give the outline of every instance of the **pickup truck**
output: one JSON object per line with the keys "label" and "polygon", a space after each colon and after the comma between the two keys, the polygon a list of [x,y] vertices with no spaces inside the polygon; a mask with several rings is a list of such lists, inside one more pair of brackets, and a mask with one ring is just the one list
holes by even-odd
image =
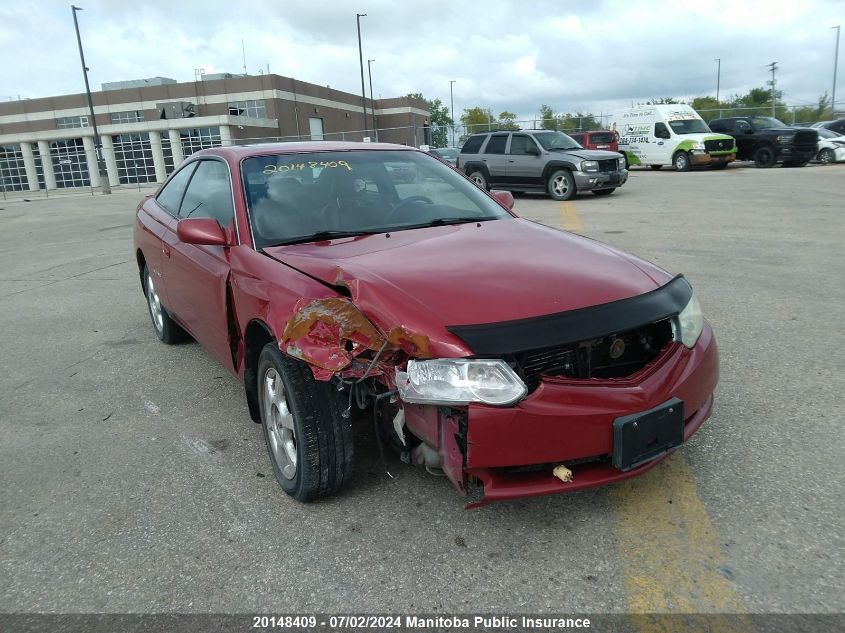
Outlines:
{"label": "pickup truck", "polygon": [[792,128],[772,117],[758,116],[745,116],[715,119],[708,122],[711,131],[729,134],[735,138],[738,151],[738,160],[753,160],[758,168],[769,168],[780,162],[787,167],[805,166],[816,154],[818,135],[817,130]]}

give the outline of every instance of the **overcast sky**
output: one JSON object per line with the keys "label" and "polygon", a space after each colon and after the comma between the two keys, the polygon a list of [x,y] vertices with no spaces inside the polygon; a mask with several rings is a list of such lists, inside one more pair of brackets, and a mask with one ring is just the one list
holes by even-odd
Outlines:
{"label": "overcast sky", "polygon": [[[550,1],[424,2],[420,0],[345,0],[234,2],[183,0],[79,0],[85,9],[78,15],[93,89],[103,82],[161,76],[189,82],[200,67],[209,72],[243,72],[241,40],[245,41],[247,71],[252,75],[269,66],[271,72],[359,94],[360,88],[355,13],[367,13],[361,20],[365,62],[372,57],[374,94],[386,97],[418,92],[449,104],[449,81],[454,79],[455,112],[475,105],[532,116],[544,102],[558,111],[605,111],[654,97],[716,95],[716,58],[721,57],[721,95],[727,96],[766,84],[769,62],[779,61],[778,84],[789,104],[810,103],[832,88],[836,24],[845,25],[845,3],[841,0],[624,1]],[[3,2],[0,12],[0,99],[40,97],[84,91],[69,3],[33,0],[26,2]],[[845,59],[841,61],[837,103],[845,103]]]}

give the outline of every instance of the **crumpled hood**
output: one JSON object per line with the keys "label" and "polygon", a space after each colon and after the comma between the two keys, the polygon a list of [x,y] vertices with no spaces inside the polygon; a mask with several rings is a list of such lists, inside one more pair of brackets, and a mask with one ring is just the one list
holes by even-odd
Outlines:
{"label": "crumpled hood", "polygon": [[566,311],[640,295],[667,283],[672,277],[651,264],[592,240],[515,217],[500,220],[411,230],[313,243],[265,248],[266,254],[327,284],[347,288],[355,305],[384,332],[399,325],[451,347],[454,353],[467,353],[464,345],[445,330],[445,326],[500,322]]}

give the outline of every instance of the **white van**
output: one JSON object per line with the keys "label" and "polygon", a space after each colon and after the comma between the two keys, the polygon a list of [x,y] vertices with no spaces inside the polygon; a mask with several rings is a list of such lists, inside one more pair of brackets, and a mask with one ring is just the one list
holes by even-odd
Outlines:
{"label": "white van", "polygon": [[733,137],[711,132],[708,126],[691,106],[684,104],[666,104],[662,105],[644,105],[618,111],[610,116],[610,128],[618,137],[619,152],[625,155],[628,165],[647,165],[654,169],[659,169],[665,165],[673,165],[677,171],[687,171],[691,166],[708,165],[715,169],[721,169],[736,158],[737,149]]}

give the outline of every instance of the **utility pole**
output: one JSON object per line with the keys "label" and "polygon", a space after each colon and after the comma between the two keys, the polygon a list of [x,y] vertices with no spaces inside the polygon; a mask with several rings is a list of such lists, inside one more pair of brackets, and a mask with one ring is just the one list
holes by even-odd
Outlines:
{"label": "utility pole", "polygon": [[717,107],[719,110],[719,116],[721,119],[722,113],[720,103],[720,73],[721,59],[716,57],[715,61],[717,61],[717,91],[716,93]]}
{"label": "utility pole", "polygon": [[836,105],[836,85],[837,81],[838,59],[839,39],[840,31],[840,26],[831,27],[836,29],[836,42],[834,64],[833,87],[831,101],[831,106],[833,117],[835,119]]}
{"label": "utility pole", "polygon": [[452,123],[451,128],[451,146],[454,147],[455,145],[455,125],[454,108],[453,85],[457,80],[450,80],[450,118]]}
{"label": "utility pole", "polygon": [[374,110],[374,104],[373,95],[372,80],[371,63],[377,60],[373,59],[367,59],[368,67],[368,75],[370,92],[371,108],[371,113],[373,132],[375,136],[375,140],[378,141],[378,131],[376,126],[376,122]]}
{"label": "utility pole", "polygon": [[366,17],[367,14],[356,14],[357,30],[358,39],[359,57],[360,70],[362,94],[363,120],[364,120],[364,130],[369,136],[367,128],[366,98],[364,78],[363,61],[361,38],[360,17]]}
{"label": "utility pole", "polygon": [[76,12],[82,10],[82,8],[71,5],[74,23],[85,84],[87,101],[89,107],[90,119],[94,134],[95,154],[96,154],[98,171],[100,176],[101,188],[103,194],[111,194],[111,190],[109,181],[105,166],[104,158],[96,121],[88,77],[88,69],[85,63],[83,50]]}
{"label": "utility pole", "polygon": [[772,80],[769,82],[771,86],[772,115],[773,119],[776,115],[776,100],[775,98],[776,92],[775,88],[776,84],[775,74],[777,69],[778,62],[774,61],[766,67],[770,68],[772,75]]}

